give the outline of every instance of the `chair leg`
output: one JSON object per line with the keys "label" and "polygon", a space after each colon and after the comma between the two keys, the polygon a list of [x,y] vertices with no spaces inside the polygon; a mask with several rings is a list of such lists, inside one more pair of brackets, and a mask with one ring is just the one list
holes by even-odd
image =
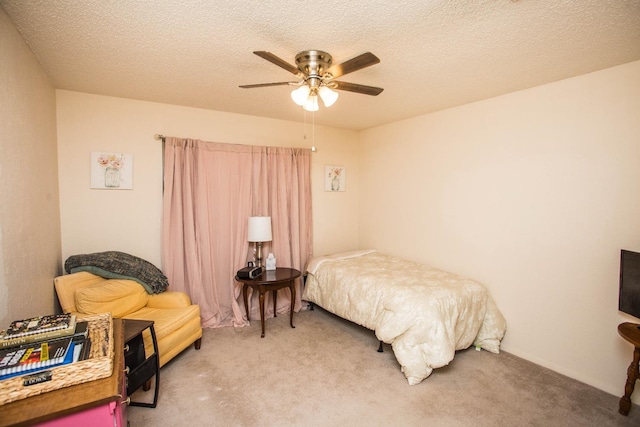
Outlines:
{"label": "chair leg", "polygon": [[200,350],[201,346],[201,342],[202,340],[203,339],[199,338],[194,342],[194,347],[196,350]]}

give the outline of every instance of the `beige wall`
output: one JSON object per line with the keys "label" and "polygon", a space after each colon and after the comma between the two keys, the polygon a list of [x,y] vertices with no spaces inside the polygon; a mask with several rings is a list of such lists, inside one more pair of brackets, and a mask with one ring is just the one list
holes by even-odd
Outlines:
{"label": "beige wall", "polygon": [[620,248],[640,251],[640,61],[610,69],[364,131],[360,134],[362,153],[359,229],[360,246],[377,248],[478,279],[488,286],[509,323],[503,349],[620,396],[623,391],[627,367],[631,360],[633,347],[617,335],[618,323],[636,320],[617,311]]}
{"label": "beige wall", "polygon": [[7,325],[11,320],[54,312],[53,277],[59,273],[60,253],[60,227],[57,174],[55,98],[54,89],[32,53],[2,9],[0,8],[0,180],[0,285],[0,325]]}
{"label": "beige wall", "polygon": [[[249,116],[57,90],[59,164],[63,260],[74,254],[110,250],[121,250],[144,258],[160,266],[162,175],[161,143],[153,139],[156,133],[172,136],[197,138],[203,140],[231,143],[311,148],[312,135],[310,131],[304,140],[304,124]],[[356,132],[316,126],[315,143],[319,151],[314,154],[312,167],[314,232],[314,252],[324,253],[357,248],[358,145]],[[113,151],[133,154],[133,190],[90,190],[90,155],[91,151]],[[323,170],[325,164],[347,166],[347,192],[335,193],[323,192]]]}

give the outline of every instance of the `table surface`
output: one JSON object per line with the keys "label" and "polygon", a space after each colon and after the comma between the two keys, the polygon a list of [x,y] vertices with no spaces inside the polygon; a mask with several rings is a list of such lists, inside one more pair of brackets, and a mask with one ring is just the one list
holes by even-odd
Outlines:
{"label": "table surface", "polygon": [[154,321],[148,320],[128,319],[124,319],[124,342],[126,343],[146,329],[150,327],[154,324]]}
{"label": "table surface", "polygon": [[620,335],[635,346],[640,348],[640,325],[635,323],[626,322],[618,325],[618,331]]}
{"label": "table surface", "polygon": [[19,425],[31,425],[37,422],[42,422],[87,409],[122,398],[121,373],[124,369],[123,362],[124,330],[121,319],[113,319],[114,357],[113,371],[111,376],[48,392],[16,401],[0,406],[0,426]]}
{"label": "table surface", "polygon": [[250,284],[264,285],[281,283],[284,282],[288,282],[297,278],[301,276],[301,272],[299,270],[290,268],[277,267],[276,270],[264,270],[259,276],[254,279],[241,279],[236,276],[236,280],[237,280],[243,283]]}

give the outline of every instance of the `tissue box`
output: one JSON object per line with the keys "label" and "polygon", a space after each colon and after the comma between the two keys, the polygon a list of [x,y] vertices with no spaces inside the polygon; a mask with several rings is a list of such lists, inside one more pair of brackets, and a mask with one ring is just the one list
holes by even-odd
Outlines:
{"label": "tissue box", "polygon": [[266,269],[267,271],[272,270],[276,270],[276,260],[272,253],[270,253],[267,258],[266,261]]}

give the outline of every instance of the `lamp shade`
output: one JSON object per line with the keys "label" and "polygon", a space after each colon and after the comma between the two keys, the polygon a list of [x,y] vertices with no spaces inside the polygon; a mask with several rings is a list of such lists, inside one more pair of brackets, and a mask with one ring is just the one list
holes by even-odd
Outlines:
{"label": "lamp shade", "polygon": [[303,107],[310,93],[310,89],[307,85],[303,85],[296,89],[291,92],[291,96],[295,103]]}
{"label": "lamp shade", "polygon": [[338,98],[339,94],[328,87],[324,86],[322,86],[319,90],[319,94],[324,103],[325,107],[329,107],[335,103]]}
{"label": "lamp shade", "polygon": [[318,100],[318,96],[316,95],[310,95],[303,106],[304,109],[308,111],[316,111],[319,109]]}
{"label": "lamp shade", "polygon": [[266,242],[272,240],[271,217],[265,216],[257,216],[255,217],[249,217],[248,224],[248,242]]}

